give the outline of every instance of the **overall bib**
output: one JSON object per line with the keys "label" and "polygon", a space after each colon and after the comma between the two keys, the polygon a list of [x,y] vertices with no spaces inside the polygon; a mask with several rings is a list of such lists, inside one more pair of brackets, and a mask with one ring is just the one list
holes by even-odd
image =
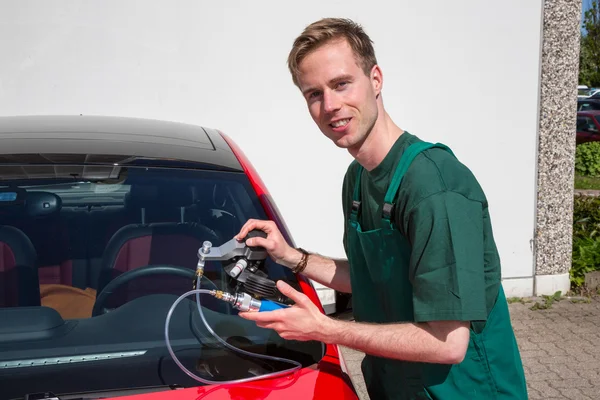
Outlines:
{"label": "overall bib", "polygon": [[[372,400],[397,399],[487,400],[504,399],[527,399],[527,392],[522,364],[509,316],[508,307],[501,284],[496,302],[485,324],[471,325],[470,340],[467,353],[463,362],[455,365],[420,363],[388,359],[366,355],[362,364],[362,370],[369,394]],[[419,142],[409,146],[401,157],[385,196],[380,228],[363,231],[359,222],[361,199],[360,181],[363,170],[360,166],[355,184],[348,233],[348,258],[350,265],[354,317],[357,322],[386,323],[414,322],[412,285],[409,278],[410,243],[393,224],[391,216],[394,201],[403,177],[411,163],[420,152],[433,147],[440,147],[452,153],[445,145]]]}

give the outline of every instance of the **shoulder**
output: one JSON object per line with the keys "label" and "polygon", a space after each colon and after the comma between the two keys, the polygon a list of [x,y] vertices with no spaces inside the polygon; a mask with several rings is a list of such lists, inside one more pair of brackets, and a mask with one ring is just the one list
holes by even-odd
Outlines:
{"label": "shoulder", "polygon": [[453,192],[475,202],[483,203],[487,202],[485,195],[473,172],[450,152],[442,148],[435,147],[424,151],[415,157],[404,177],[398,193],[398,202],[399,212],[404,215],[408,213],[426,199],[443,192]]}
{"label": "shoulder", "polygon": [[405,177],[407,185],[418,190],[418,194],[426,196],[441,191],[451,191],[459,193],[473,200],[484,201],[485,197],[482,189],[477,179],[471,169],[464,164],[450,152],[442,148],[435,147],[424,151],[416,157],[412,164],[407,171]]}

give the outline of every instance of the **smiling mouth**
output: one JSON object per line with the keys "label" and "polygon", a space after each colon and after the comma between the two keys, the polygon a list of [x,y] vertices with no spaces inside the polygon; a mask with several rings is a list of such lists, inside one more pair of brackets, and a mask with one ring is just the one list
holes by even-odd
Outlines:
{"label": "smiling mouth", "polygon": [[342,127],[347,125],[350,121],[350,118],[345,119],[339,120],[329,124],[331,127],[336,128]]}

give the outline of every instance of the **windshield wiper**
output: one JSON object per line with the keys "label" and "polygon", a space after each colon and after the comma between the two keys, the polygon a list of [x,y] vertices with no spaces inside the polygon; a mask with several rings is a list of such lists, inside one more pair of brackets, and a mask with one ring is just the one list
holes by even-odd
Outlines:
{"label": "windshield wiper", "polygon": [[62,400],[52,392],[46,392],[44,393],[43,393],[26,394],[24,398],[26,400],[40,400],[44,399],[49,400]]}
{"label": "windshield wiper", "polygon": [[185,389],[182,386],[174,384],[175,385],[167,385],[147,387],[127,388],[103,391],[71,393],[69,394],[57,395],[52,392],[44,392],[27,394],[22,398],[11,399],[14,400],[97,400],[112,397],[116,397],[125,395],[144,394],[158,392]]}

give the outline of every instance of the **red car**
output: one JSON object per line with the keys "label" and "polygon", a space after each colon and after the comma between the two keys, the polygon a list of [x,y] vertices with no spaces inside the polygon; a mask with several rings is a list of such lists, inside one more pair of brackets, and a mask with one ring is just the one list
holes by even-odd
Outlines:
{"label": "red car", "polygon": [[[179,297],[195,287],[199,250],[207,240],[217,247],[229,242],[249,217],[274,220],[292,246],[294,242],[266,187],[239,148],[220,131],[186,124],[125,118],[80,116],[0,117],[0,399],[9,399],[213,399],[358,399],[336,345],[284,340],[275,332],[238,317],[236,308],[209,295]],[[235,277],[228,268],[241,260],[238,256],[225,260],[206,260],[201,287],[234,293],[247,292],[258,298],[287,302],[274,288],[274,282],[282,279],[303,292],[323,310],[312,284],[275,262],[265,256],[247,259],[247,267]],[[287,370],[297,365],[297,370],[269,378],[233,383]],[[222,343],[251,353],[277,357],[269,359],[229,350]]]}
{"label": "red car", "polygon": [[576,137],[576,144],[578,144],[593,141],[600,141],[600,110],[590,110],[588,111],[579,111],[577,114]]}

